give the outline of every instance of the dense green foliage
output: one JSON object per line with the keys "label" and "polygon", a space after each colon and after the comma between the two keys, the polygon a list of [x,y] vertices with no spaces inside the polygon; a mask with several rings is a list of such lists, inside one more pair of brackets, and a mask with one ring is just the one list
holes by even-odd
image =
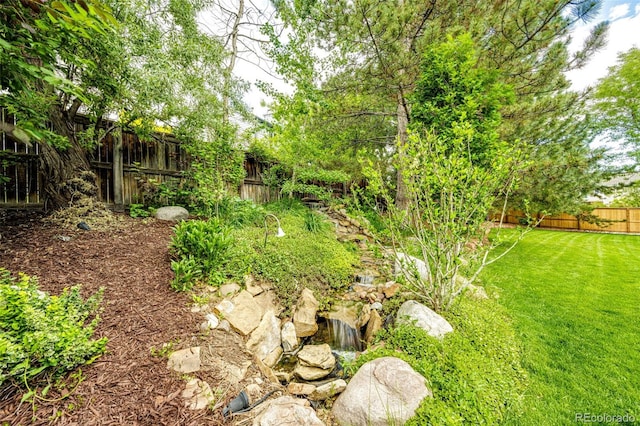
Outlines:
{"label": "dense green foliage", "polygon": [[422,60],[419,79],[411,100],[411,126],[419,131],[425,131],[436,136],[452,146],[445,152],[451,156],[459,155],[457,141],[464,141],[463,152],[467,154],[471,162],[482,167],[491,167],[490,163],[502,155],[505,148],[499,137],[498,130],[502,120],[500,111],[503,106],[513,100],[513,89],[499,82],[499,70],[486,68],[479,64],[479,54],[470,35],[466,33],[456,37],[448,37],[447,41],[427,48]]}
{"label": "dense green foliage", "polygon": [[634,48],[627,52],[620,54],[617,63],[609,69],[608,75],[599,81],[595,95],[595,110],[599,115],[599,124],[601,132],[615,142],[622,141],[630,147],[637,164],[640,156],[640,49]]}
{"label": "dense green foliage", "polygon": [[223,282],[226,277],[224,273],[225,265],[229,257],[229,251],[233,241],[229,236],[228,230],[217,220],[211,219],[207,221],[202,220],[182,221],[175,228],[175,233],[170,247],[173,256],[176,260],[172,261],[172,268],[176,276],[171,284],[174,289],[183,291],[191,288],[197,280],[205,280],[209,283],[218,285]]}
{"label": "dense green foliage", "polygon": [[640,273],[640,241],[637,236],[543,231],[530,232],[508,255],[486,269],[482,278],[485,284],[498,289],[501,303],[508,310],[523,348],[523,364],[529,375],[530,383],[523,400],[524,413],[510,412],[508,425],[549,425],[568,424],[575,421],[577,413],[608,413],[612,415],[634,414],[637,423],[640,407],[640,376],[634,373],[640,369],[640,335],[638,277]]}
{"label": "dense green foliage", "polygon": [[306,287],[315,290],[320,299],[326,299],[338,291],[346,289],[353,279],[354,267],[359,262],[356,253],[349,246],[337,241],[334,232],[330,227],[318,226],[314,217],[314,224],[310,230],[306,207],[287,213],[277,213],[286,236],[279,238],[275,237],[275,227],[273,223],[268,223],[268,236],[266,248],[264,244],[265,230],[264,225],[238,229],[231,232],[236,241],[234,249],[235,257],[230,263],[232,270],[240,273],[251,272],[257,277],[273,283],[277,296],[285,308],[290,308],[295,303],[300,292]]}
{"label": "dense green foliage", "polygon": [[[177,258],[172,264],[176,277],[172,284],[176,290],[188,290],[199,280],[216,286],[227,279],[242,282],[246,273],[253,273],[255,277],[272,283],[281,303],[288,309],[293,305],[302,289],[307,287],[317,291],[318,296],[325,298],[340,290],[344,290],[353,279],[354,266],[359,262],[355,251],[350,245],[337,242],[332,228],[327,226],[318,213],[311,212],[303,206],[294,202],[291,210],[277,205],[268,205],[264,210],[242,201],[235,205],[244,206],[245,214],[227,216],[235,219],[236,227],[227,229],[215,220],[182,222],[177,228],[171,247]],[[286,236],[279,238],[275,236],[275,224],[270,220],[265,222],[265,213],[276,212]],[[267,233],[267,243],[265,247],[265,233]]]}
{"label": "dense green foliage", "polygon": [[101,292],[95,294],[83,301],[79,287],[66,288],[60,296],[49,295],[39,290],[36,279],[23,274],[17,279],[12,277],[7,270],[0,268],[0,385],[8,381],[24,386],[30,385],[33,379],[45,376],[59,376],[81,365],[90,363],[105,352],[107,338],[91,339],[99,319],[96,315],[101,298]]}
{"label": "dense green foliage", "polygon": [[[271,140],[280,151],[301,152],[305,162],[321,161],[326,165],[347,170],[357,179],[362,176],[354,158],[364,157],[390,172],[385,180],[395,192],[397,205],[406,207],[402,170],[389,168],[389,156],[397,139],[400,145],[406,143],[410,126],[415,119],[432,120],[433,116],[411,101],[438,98],[441,105],[449,100],[462,104],[458,96],[477,93],[477,85],[456,86],[457,82],[440,78],[434,66],[430,75],[422,65],[425,54],[451,36],[468,33],[477,48],[478,67],[488,72],[496,84],[512,88],[514,102],[501,104],[487,115],[466,115],[465,121],[479,120],[490,126],[497,112],[501,112],[500,139],[514,147],[523,148],[521,176],[528,177],[526,189],[512,194],[512,205],[522,208],[526,204],[540,211],[574,209],[586,193],[592,191],[598,181],[598,156],[589,151],[589,143],[593,136],[583,131],[592,124],[586,119],[581,95],[569,92],[565,71],[583,66],[594,51],[603,46],[607,23],[597,24],[582,47],[572,54],[568,50],[571,29],[576,22],[590,20],[598,13],[599,1],[524,1],[514,4],[501,1],[473,2],[428,2],[412,0],[396,3],[362,0],[275,1],[282,18],[293,30],[287,41],[274,42],[273,56],[281,72],[296,88],[295,94],[275,97],[276,136]],[[454,116],[439,114],[433,127]],[[316,55],[318,46],[332,54]],[[562,194],[559,201],[550,196],[555,190]],[[491,105],[491,97],[486,97],[481,105]],[[431,94],[430,85],[440,87]],[[318,156],[312,149],[323,148]],[[427,96],[415,95],[421,89]],[[300,146],[300,139],[309,142]]]}
{"label": "dense green foliage", "polygon": [[[103,141],[107,134],[125,127],[148,139],[155,131],[172,132],[184,143],[193,165],[186,175],[192,180],[191,201],[195,209],[210,214],[226,192],[226,184],[236,185],[243,176],[242,155],[237,151],[236,128],[227,118],[232,111],[244,112],[244,106],[238,99],[243,87],[231,74],[221,72],[227,53],[220,39],[204,31],[198,24],[198,17],[209,5],[197,0],[111,1],[28,3],[13,0],[0,6],[0,65],[3,69],[0,99],[17,117],[17,128],[6,129],[43,141],[41,160],[47,178],[43,193],[55,207],[66,205],[65,193],[59,188],[80,171],[90,168],[87,149]],[[79,133],[72,130],[79,111],[90,121],[86,130]]]}
{"label": "dense green foliage", "polygon": [[385,356],[394,356],[404,359],[418,372],[424,376],[434,397],[425,399],[417,410],[416,414],[407,424],[420,425],[499,424],[508,412],[516,414],[521,407],[519,401],[526,384],[526,375],[520,363],[521,353],[512,325],[503,308],[493,300],[473,301],[463,297],[446,315],[449,322],[453,325],[455,332],[448,335],[441,341],[428,335],[425,331],[413,326],[403,325],[381,335],[385,342],[384,347],[366,353],[357,359],[357,367],[373,359]]}
{"label": "dense green foliage", "polygon": [[415,91],[411,126],[416,130],[396,147],[397,153],[393,164],[402,171],[406,197],[404,205],[398,206],[384,181],[384,173],[374,170],[375,165],[370,162],[369,187],[385,200],[388,211],[388,225],[396,252],[408,253],[411,246],[418,245],[419,260],[424,262],[426,270],[419,273],[412,264],[404,265],[407,288],[435,310],[446,310],[469,282],[473,281],[484,264],[489,246],[483,244],[486,231],[486,219],[494,205],[509,193],[517,170],[519,152],[500,140],[498,130],[501,120],[499,111],[502,104],[510,97],[511,89],[496,82],[497,71],[479,67],[477,51],[469,35],[465,34],[434,46],[426,50],[422,67],[423,73]]}

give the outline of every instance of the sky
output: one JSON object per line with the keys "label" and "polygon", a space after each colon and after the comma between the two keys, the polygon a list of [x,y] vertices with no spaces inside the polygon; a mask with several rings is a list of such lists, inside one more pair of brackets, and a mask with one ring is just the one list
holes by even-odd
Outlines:
{"label": "sky", "polygon": [[566,75],[572,82],[572,89],[581,90],[591,85],[597,84],[597,80],[606,75],[609,67],[615,65],[619,53],[628,51],[632,47],[640,47],[640,0],[625,1],[621,0],[604,0],[603,4],[599,15],[592,21],[586,24],[582,23],[573,30],[571,50],[577,50],[588,35],[591,29],[598,23],[607,20],[611,23],[607,37],[607,45],[597,53],[583,69],[570,72]]}

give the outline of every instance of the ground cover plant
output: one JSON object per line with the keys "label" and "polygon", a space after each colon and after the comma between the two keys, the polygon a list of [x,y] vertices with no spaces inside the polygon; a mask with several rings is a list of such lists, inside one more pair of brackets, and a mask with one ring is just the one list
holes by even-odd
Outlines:
{"label": "ground cover plant", "polygon": [[[172,243],[175,259],[171,264],[176,276],[172,284],[175,290],[188,290],[198,281],[210,285],[218,285],[226,280],[242,282],[245,275],[252,273],[256,278],[272,283],[281,303],[288,309],[293,305],[302,289],[306,287],[316,291],[318,296],[328,301],[330,294],[346,289],[353,279],[354,267],[359,261],[354,244],[337,242],[333,229],[319,213],[312,212],[299,202],[286,201],[261,208],[252,209],[243,204],[243,211],[248,211],[248,215],[230,215],[231,220],[194,220],[178,224]],[[284,237],[275,237],[277,226],[271,218],[265,223],[265,218],[268,213],[276,214],[285,233]],[[265,246],[265,232],[269,233]]]}
{"label": "ground cover plant", "polygon": [[386,342],[383,347],[362,354],[353,367],[359,367],[367,361],[384,356],[394,356],[404,359],[418,372],[424,376],[434,396],[423,401],[408,425],[421,425],[497,424],[501,422],[508,411],[516,413],[520,410],[520,397],[526,384],[526,374],[520,363],[520,351],[514,330],[506,312],[495,300],[472,300],[466,297],[457,300],[445,315],[456,330],[441,341],[428,335],[423,329],[408,325],[402,325],[379,336]]}
{"label": "ground cover plant", "polygon": [[[90,363],[105,352],[107,338],[93,339],[93,334],[98,322],[96,314],[101,298],[101,291],[84,300],[80,295],[79,286],[66,289],[58,296],[48,294],[39,290],[36,278],[22,274],[16,280],[6,269],[0,268],[0,350],[0,389],[5,383],[28,387],[35,378],[55,378],[84,364]],[[27,392],[28,397],[34,392]]]}
{"label": "ground cover plant", "polygon": [[584,414],[618,416],[631,415],[640,421],[640,320],[639,312],[640,240],[637,236],[587,233],[573,233],[537,230],[527,235],[511,252],[487,269],[482,278],[486,285],[498,287],[501,303],[510,313],[523,348],[523,365],[528,372],[530,383],[523,401],[524,413],[508,412],[506,424],[521,425],[553,425],[574,423]]}

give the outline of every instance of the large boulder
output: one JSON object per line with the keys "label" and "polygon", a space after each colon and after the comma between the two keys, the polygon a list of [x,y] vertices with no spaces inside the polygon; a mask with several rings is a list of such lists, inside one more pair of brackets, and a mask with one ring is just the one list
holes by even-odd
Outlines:
{"label": "large boulder", "polygon": [[264,314],[257,328],[252,332],[250,337],[246,344],[246,348],[262,360],[262,361],[277,348],[281,346],[280,320],[275,316],[274,311],[270,310]]}
{"label": "large boulder", "polygon": [[319,303],[314,296],[312,291],[306,287],[302,292],[298,301],[293,318],[293,322],[295,327],[296,333],[298,337],[305,337],[314,335],[318,331],[318,326],[316,320],[316,316],[319,305]]}
{"label": "large boulder", "polygon": [[397,324],[412,324],[425,330],[430,335],[437,338],[443,338],[445,334],[452,332],[453,328],[444,318],[429,308],[415,301],[411,300],[403,303],[397,313]]}
{"label": "large boulder", "polygon": [[189,212],[185,208],[177,206],[168,206],[166,207],[162,207],[157,209],[155,213],[155,217],[159,220],[170,221],[176,221],[187,220],[189,216]]}
{"label": "large boulder", "polygon": [[428,268],[424,261],[415,257],[408,255],[404,253],[398,252],[395,257],[394,272],[396,276],[401,275],[408,276],[413,276],[413,273],[415,270],[422,279],[428,279]]}
{"label": "large boulder", "polygon": [[305,399],[296,398],[289,396],[283,396],[265,403],[264,409],[253,419],[253,426],[280,426],[285,425],[308,426],[324,426],[324,423],[318,418],[309,401]]}
{"label": "large boulder", "polygon": [[333,405],[332,412],[338,424],[344,426],[386,426],[390,424],[401,425],[414,415],[417,408],[425,397],[431,397],[432,393],[426,386],[424,378],[410,367],[406,362],[394,357],[382,357],[364,364],[355,374],[344,391],[337,399]]}

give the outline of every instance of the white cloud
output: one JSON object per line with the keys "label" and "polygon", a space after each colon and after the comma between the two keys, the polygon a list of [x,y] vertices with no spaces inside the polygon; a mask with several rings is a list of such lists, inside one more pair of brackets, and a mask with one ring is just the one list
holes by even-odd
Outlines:
{"label": "white cloud", "polygon": [[615,20],[622,17],[626,16],[629,12],[630,5],[625,3],[626,4],[622,4],[612,7],[609,13],[608,18],[610,20]]}
{"label": "white cloud", "polygon": [[[584,68],[567,73],[567,77],[571,80],[573,90],[583,90],[588,86],[596,84],[598,80],[606,75],[609,67],[615,65],[619,53],[628,51],[631,47],[640,47],[640,11],[640,4],[636,4],[634,8],[634,14],[611,22],[605,47],[595,54]],[[569,50],[576,51],[582,44],[595,24],[595,23],[578,27],[572,32],[573,40]],[[611,8],[608,14],[611,20],[613,16],[626,16],[629,11],[629,4],[623,4]]]}

